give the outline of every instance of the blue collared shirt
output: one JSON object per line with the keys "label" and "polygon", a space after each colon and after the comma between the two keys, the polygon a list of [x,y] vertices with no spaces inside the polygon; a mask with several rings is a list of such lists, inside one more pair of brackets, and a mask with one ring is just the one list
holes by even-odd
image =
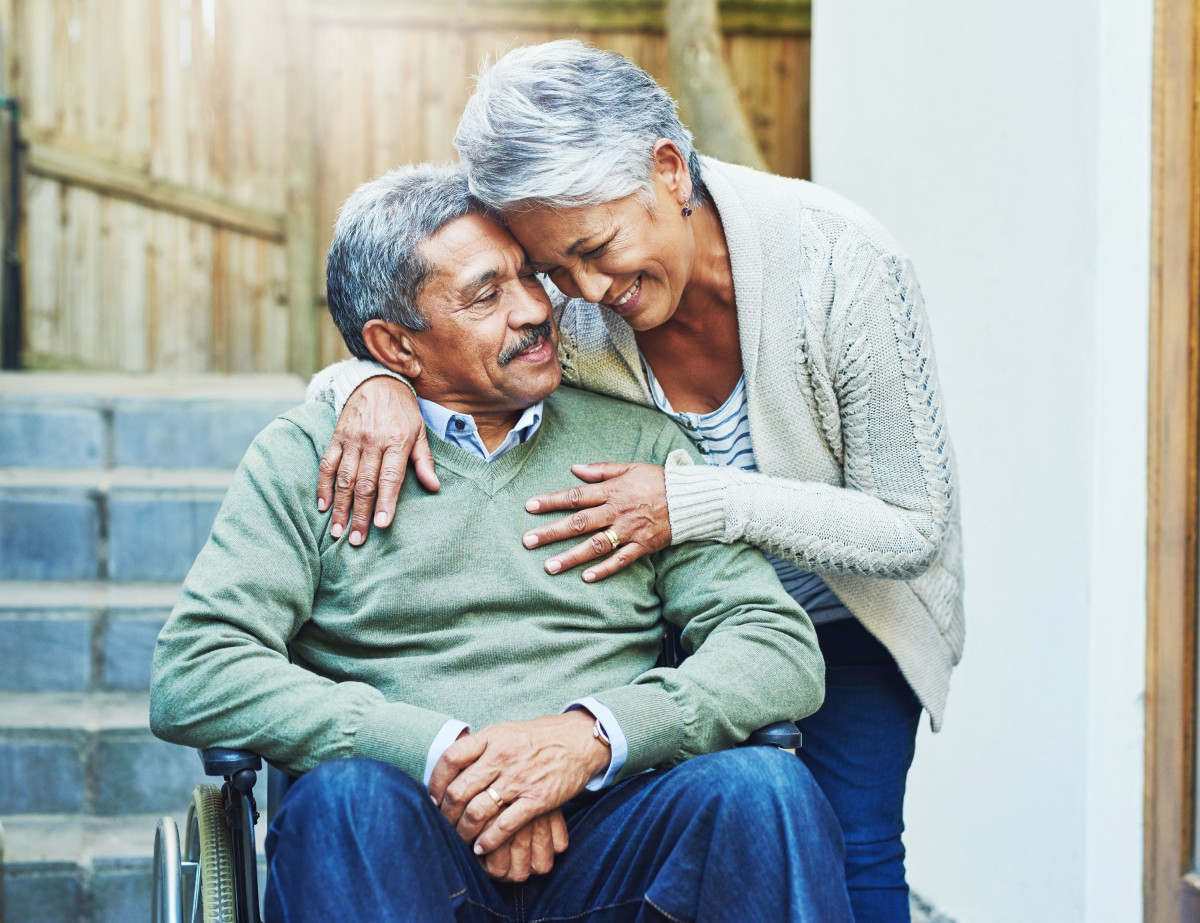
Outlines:
{"label": "blue collared shirt", "polygon": [[472,415],[453,411],[435,402],[418,397],[418,403],[423,417],[431,429],[444,440],[490,463],[514,447],[527,441],[540,427],[543,411],[542,400],[526,409],[506,438],[494,451],[488,452]]}
{"label": "blue collared shirt", "polygon": [[[488,452],[472,415],[453,411],[435,402],[417,397],[423,418],[433,432],[444,440],[489,463],[532,437],[540,427],[543,411],[543,401],[527,408],[501,444],[493,452]],[[597,790],[611,785],[627,759],[628,751],[627,739],[611,711],[591,696],[569,703],[563,711],[586,709],[597,719],[611,743],[610,764],[606,771],[590,780],[587,786],[588,790]],[[471,731],[467,723],[450,718],[441,728],[430,746],[424,770],[424,784],[428,786],[433,770],[445,751],[464,730]]]}

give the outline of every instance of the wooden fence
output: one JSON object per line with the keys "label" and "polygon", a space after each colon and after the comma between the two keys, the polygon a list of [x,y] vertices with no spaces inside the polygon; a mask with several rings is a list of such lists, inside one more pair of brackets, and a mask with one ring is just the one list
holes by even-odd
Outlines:
{"label": "wooden fence", "polygon": [[[149,371],[309,371],[346,353],[323,303],[323,264],[337,208],[357,184],[403,162],[452,158],[452,132],[481,60],[520,44],[571,36],[626,54],[671,88],[660,0],[0,0],[9,93],[19,97],[25,146],[21,241],[24,299],[24,356],[27,366]],[[729,62],[768,162],[779,173],[806,177],[809,169],[808,119],[809,23],[807,0],[728,0],[721,5]]]}

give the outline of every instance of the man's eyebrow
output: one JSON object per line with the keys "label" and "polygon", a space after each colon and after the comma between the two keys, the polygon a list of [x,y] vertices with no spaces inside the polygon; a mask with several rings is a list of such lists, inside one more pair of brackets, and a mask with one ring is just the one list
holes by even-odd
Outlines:
{"label": "man's eyebrow", "polygon": [[459,290],[460,294],[466,296],[473,294],[487,285],[499,277],[500,271],[494,268],[485,271],[474,277],[465,284]]}

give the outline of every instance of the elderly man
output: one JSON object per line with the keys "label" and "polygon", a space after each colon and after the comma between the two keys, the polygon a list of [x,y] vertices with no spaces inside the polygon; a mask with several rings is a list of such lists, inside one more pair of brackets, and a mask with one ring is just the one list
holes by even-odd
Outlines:
{"label": "elderly man", "polygon": [[[811,626],[759,553],[741,546],[679,545],[642,558],[610,579],[591,585],[554,580],[518,543],[533,521],[523,498],[553,489],[574,460],[597,456],[661,465],[670,453],[691,453],[687,438],[659,414],[563,387],[549,301],[518,244],[474,202],[457,167],[401,169],[358,189],[342,209],[328,263],[330,308],[352,353],[373,357],[408,378],[420,399],[442,482],[434,493],[409,478],[402,491],[402,514],[377,542],[354,548],[307,499],[336,420],[329,406],[311,403],[277,419],[252,444],[155,651],[151,725],[163,738],[187,745],[247,747],[302,776],[286,797],[267,837],[272,876],[265,903],[269,919],[294,920],[849,920],[837,823],[801,761],[768,748],[729,749],[765,723],[810,714],[822,702],[823,666]],[[656,666],[664,621],[678,625],[691,656],[675,669]]]}

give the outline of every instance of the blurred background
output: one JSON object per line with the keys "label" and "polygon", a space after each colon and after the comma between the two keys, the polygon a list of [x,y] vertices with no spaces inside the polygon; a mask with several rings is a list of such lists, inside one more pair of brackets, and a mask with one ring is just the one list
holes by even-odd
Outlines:
{"label": "blurred background", "polygon": [[[968,639],[940,735],[922,728],[907,801],[909,881],[920,895],[957,923],[1200,922],[1200,863],[1196,832],[1198,457],[1200,453],[1200,0],[1008,0],[721,0],[719,44],[756,149],[770,170],[828,185],[878,217],[914,258],[927,301],[962,479]],[[405,161],[450,158],[453,127],[483,58],[520,44],[571,35],[629,55],[672,91],[708,149],[668,40],[669,4],[649,0],[0,0],[3,95],[15,101],[16,150],[0,130],[0,198],[5,216],[5,365],[27,370],[0,377],[0,811],[7,834],[6,890],[10,919],[120,920],[144,904],[153,814],[181,810],[198,773],[193,755],[151,741],[144,725],[144,690],[152,642],[246,443],[270,416],[300,399],[307,374],[344,353],[323,306],[324,255],[338,205],[357,184]],[[161,769],[151,776],[133,771],[143,757]]]}

